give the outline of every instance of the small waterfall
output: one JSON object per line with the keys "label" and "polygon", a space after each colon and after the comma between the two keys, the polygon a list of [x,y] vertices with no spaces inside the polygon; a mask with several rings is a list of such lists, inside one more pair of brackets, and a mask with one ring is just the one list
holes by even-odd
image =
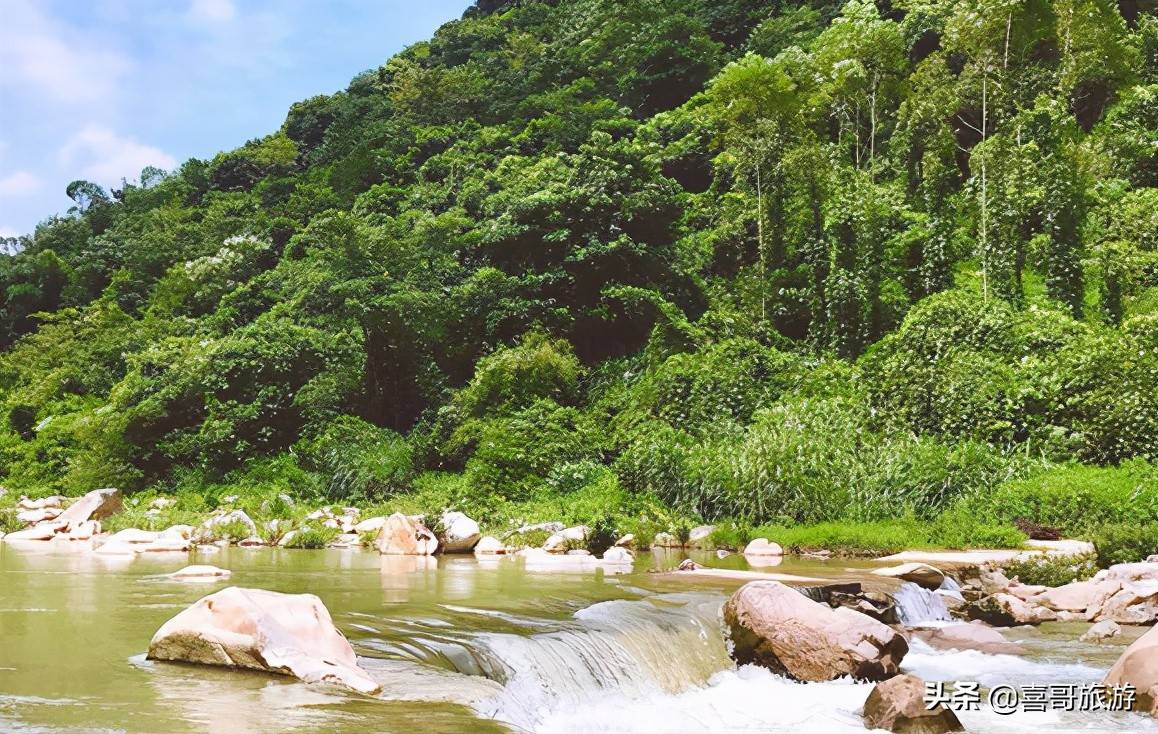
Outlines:
{"label": "small waterfall", "polygon": [[678,693],[692,686],[705,684],[713,674],[732,666],[720,628],[720,597],[701,594],[670,594],[648,600],[601,602],[576,613],[572,622],[562,624],[560,629],[526,635],[488,632],[477,636],[469,646],[488,676],[504,684],[504,692],[494,703],[494,710],[485,713],[528,730],[551,711],[563,707],[578,706],[610,694],[638,697],[650,694]]}
{"label": "small waterfall", "polygon": [[[908,626],[929,622],[948,621],[952,620],[941,589],[945,589],[945,584],[935,592],[910,582],[905,582],[892,596],[901,623]],[[946,576],[946,582],[957,585]],[[953,589],[949,589],[950,593],[960,593]]]}

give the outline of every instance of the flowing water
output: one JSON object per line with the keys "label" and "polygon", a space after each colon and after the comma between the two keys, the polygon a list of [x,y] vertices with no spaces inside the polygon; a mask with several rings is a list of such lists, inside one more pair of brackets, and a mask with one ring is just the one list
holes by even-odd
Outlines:
{"label": "flowing water", "polygon": [[[191,559],[184,555],[109,559],[78,552],[33,550],[0,543],[0,732],[471,732],[504,731],[682,734],[689,732],[865,732],[858,712],[872,686],[845,681],[802,685],[753,667],[736,668],[729,659],[720,627],[719,606],[738,582],[647,574],[648,566],[671,567],[679,556],[645,555],[632,573],[613,575],[599,570],[534,572],[512,558],[481,563],[472,558],[393,558],[360,551],[223,550]],[[230,584],[320,595],[384,694],[370,698],[257,673],[149,662],[142,658],[151,636],[167,618],[226,583],[176,583],[161,576],[193,561],[233,569]],[[1012,633],[1030,652],[1024,657],[933,650],[915,640],[902,668],[930,680],[977,680],[985,688],[999,684],[1098,682],[1130,637],[1102,647],[1077,643],[1081,625],[1051,625]],[[1158,731],[1151,720],[1140,715],[1071,713],[997,715],[985,709],[960,715],[973,732]],[[895,598],[905,618],[935,623],[941,615],[938,593],[903,586]],[[855,564],[787,560],[775,571],[847,579],[861,573]],[[743,559],[711,560],[712,565],[743,568]]]}

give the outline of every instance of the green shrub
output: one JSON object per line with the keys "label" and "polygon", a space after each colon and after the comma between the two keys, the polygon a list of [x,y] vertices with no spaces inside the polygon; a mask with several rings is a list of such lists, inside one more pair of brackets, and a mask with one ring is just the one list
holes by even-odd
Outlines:
{"label": "green shrub", "polygon": [[406,439],[393,431],[375,426],[357,417],[343,415],[329,423],[314,439],[301,442],[299,447],[311,467],[324,478],[324,495],[331,501],[352,502],[384,499],[409,490],[415,475],[415,463],[412,449]]}
{"label": "green shrub", "polygon": [[1005,482],[989,490],[981,491],[960,502],[963,512],[995,522],[1006,523],[1022,518],[1072,534],[1081,534],[1105,524],[1133,522],[1143,525],[1158,523],[1158,466],[1141,461],[1132,461],[1117,467],[1096,467],[1077,465],[1054,467],[1033,474],[1025,478]]}
{"label": "green shrub", "polygon": [[549,399],[561,405],[574,405],[579,398],[579,381],[583,370],[570,344],[564,340],[552,340],[542,334],[533,333],[526,335],[519,345],[502,349],[478,361],[473,380],[454,397],[454,408],[465,417],[476,417],[513,412],[528,407],[539,399]]}
{"label": "green shrub", "polygon": [[1039,557],[1012,561],[1003,564],[1003,573],[1010,578],[1017,578],[1021,583],[1031,585],[1042,585],[1054,587],[1090,578],[1097,572],[1098,566],[1094,555],[1076,557],[1072,556],[1048,556],[1043,554]]}
{"label": "green shrub", "polygon": [[1133,523],[1109,524],[1105,525],[1095,531],[1092,536],[1095,546],[1098,565],[1105,568],[1115,564],[1141,561],[1158,552],[1158,523]]}
{"label": "green shrub", "polygon": [[340,529],[314,525],[299,529],[285,546],[293,549],[325,549],[340,533]]}

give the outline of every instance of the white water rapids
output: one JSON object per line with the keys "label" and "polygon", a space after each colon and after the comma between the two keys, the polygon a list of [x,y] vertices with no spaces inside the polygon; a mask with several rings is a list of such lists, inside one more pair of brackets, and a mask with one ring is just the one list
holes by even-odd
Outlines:
{"label": "white water rapids", "polygon": [[[799,684],[760,668],[735,666],[728,657],[720,620],[721,596],[707,592],[659,595],[642,600],[601,602],[588,607],[549,631],[529,629],[527,634],[484,632],[463,643],[471,650],[472,668],[503,684],[502,693],[475,707],[482,716],[509,723],[517,732],[683,734],[690,732],[865,733],[860,711],[873,684],[844,681]],[[997,684],[1091,683],[1100,681],[1106,670],[1077,663],[966,651],[936,651],[915,638],[901,668],[930,681],[979,681],[985,689]],[[989,733],[1158,731],[1153,719],[1139,715],[1078,712],[1020,713],[1002,717],[983,706],[981,711],[958,713],[968,731]],[[934,623],[949,618],[940,594],[906,584],[895,599],[903,618]]]}

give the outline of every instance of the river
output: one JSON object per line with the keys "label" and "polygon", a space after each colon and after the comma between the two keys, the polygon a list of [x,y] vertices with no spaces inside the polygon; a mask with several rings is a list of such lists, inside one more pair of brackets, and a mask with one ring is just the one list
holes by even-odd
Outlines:
{"label": "river", "polygon": [[[474,732],[507,731],[681,734],[688,732],[865,732],[858,711],[872,686],[844,681],[801,685],[753,668],[736,669],[729,660],[718,622],[719,606],[737,583],[647,574],[648,567],[670,567],[679,557],[645,554],[632,573],[533,571],[514,559],[384,557],[358,550],[303,551],[229,548],[207,553],[109,558],[54,546],[54,551],[0,543],[0,732]],[[229,584],[319,595],[355,648],[364,667],[385,686],[381,698],[369,698],[262,674],[145,661],[143,654],[160,624],[204,595]],[[1025,657],[935,651],[916,640],[901,668],[929,680],[976,680],[982,684],[1097,683],[1138,629],[1105,647],[1076,642],[1084,625],[1053,624],[1009,633],[1030,651]],[[986,709],[959,714],[973,732],[1158,731],[1153,719],[1135,714],[1056,712],[999,715]],[[228,583],[179,583],[163,576],[191,562],[214,564],[234,571]],[[859,564],[788,559],[775,570],[814,576],[856,575]],[[741,569],[742,558],[701,560]],[[929,615],[918,601],[909,612]]]}

